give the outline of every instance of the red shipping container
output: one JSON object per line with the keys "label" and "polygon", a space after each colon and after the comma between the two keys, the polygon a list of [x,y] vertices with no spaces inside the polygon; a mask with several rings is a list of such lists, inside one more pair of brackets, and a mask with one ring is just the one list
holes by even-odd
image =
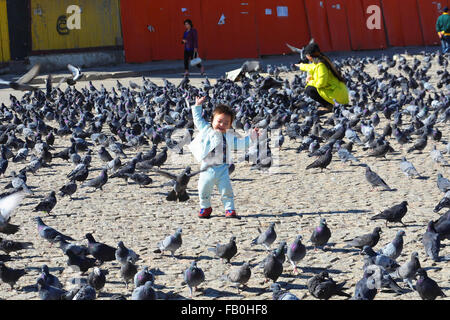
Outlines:
{"label": "red shipping container", "polygon": [[326,3],[328,22],[332,47],[333,51],[347,51],[351,50],[350,39],[350,33],[348,27],[346,9],[346,0],[327,0]]}
{"label": "red shipping container", "polygon": [[254,0],[244,2],[235,0],[229,1],[210,0],[206,1],[202,1],[201,8],[203,23],[202,42],[206,49],[206,58],[211,59],[255,58],[258,57],[256,36],[256,24]]}
{"label": "red shipping container", "polygon": [[264,55],[291,53],[286,43],[300,48],[306,45],[311,38],[307,22],[307,18],[303,0],[281,0],[275,3],[271,0],[256,0],[256,15],[258,32],[259,54]]}
{"label": "red shipping container", "polygon": [[382,0],[382,5],[388,36],[388,43],[392,46],[419,46],[424,44],[421,26],[419,16],[417,2],[416,0]]}
{"label": "red shipping container", "polygon": [[318,43],[320,48],[323,52],[331,51],[332,47],[329,30],[328,26],[327,13],[324,0],[305,0],[305,7],[307,12],[307,16],[311,37],[315,39],[316,43]]}
{"label": "red shipping container", "polygon": [[147,28],[148,22],[148,13],[150,10],[149,1],[135,0],[129,0],[125,1],[120,1],[121,11],[121,17],[123,40],[126,63],[134,62],[138,63],[150,61],[152,60],[151,42],[151,31]]}
{"label": "red shipping container", "polygon": [[434,1],[426,0],[417,0],[419,9],[420,20],[425,44],[428,45],[440,45],[440,40],[436,31],[436,24],[437,18],[441,15],[443,7],[448,6],[448,0],[438,0]]}
{"label": "red shipping container", "polygon": [[[381,49],[386,48],[385,30],[382,18],[381,5],[379,0],[347,0],[347,15],[350,34],[351,46],[352,50],[358,50]],[[373,20],[372,17],[379,12],[379,18]],[[371,6],[374,6],[377,11],[373,12]],[[370,9],[368,14],[368,8]]]}

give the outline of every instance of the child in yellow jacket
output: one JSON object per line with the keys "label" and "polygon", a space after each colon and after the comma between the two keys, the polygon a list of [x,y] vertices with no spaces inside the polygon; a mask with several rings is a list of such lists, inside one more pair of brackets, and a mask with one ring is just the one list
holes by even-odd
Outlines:
{"label": "child in yellow jacket", "polygon": [[313,63],[302,63],[297,65],[301,70],[309,73],[307,80],[307,85],[305,89],[305,93],[314,100],[319,102],[322,106],[319,110],[320,114],[331,112],[334,104],[336,102],[340,104],[348,104],[349,102],[348,90],[345,83],[345,80],[340,72],[329,59],[320,51],[319,46],[313,42],[305,46],[304,53],[307,59]]}

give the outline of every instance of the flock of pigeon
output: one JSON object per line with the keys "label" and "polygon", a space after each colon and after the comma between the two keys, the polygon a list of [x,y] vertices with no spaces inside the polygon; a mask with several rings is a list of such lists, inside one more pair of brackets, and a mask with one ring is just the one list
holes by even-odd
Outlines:
{"label": "flock of pigeon", "polygon": [[[34,194],[33,187],[27,185],[27,174],[35,175],[42,167],[51,168],[53,159],[61,159],[74,169],[62,177],[65,183],[51,192],[34,207],[33,212],[45,212],[47,218],[58,203],[58,197],[73,197],[79,186],[97,192],[112,179],[118,178],[145,187],[153,182],[150,174],[165,176],[172,188],[165,200],[184,202],[189,200],[188,187],[190,178],[196,175],[189,166],[177,174],[162,169],[168,158],[168,152],[180,153],[195,131],[189,106],[198,95],[208,96],[204,108],[204,117],[209,118],[216,103],[223,102],[235,107],[236,117],[232,127],[246,131],[256,126],[270,133],[249,149],[243,158],[259,170],[268,170],[273,163],[271,156],[271,138],[278,137],[277,145],[281,148],[286,137],[300,142],[296,150],[318,158],[305,168],[326,170],[335,155],[343,162],[351,161],[365,167],[367,181],[370,186],[394,192],[380,176],[357,157],[365,151],[372,157],[386,159],[395,151],[390,143],[395,139],[407,154],[423,151],[431,140],[435,146],[429,157],[443,169],[437,178],[437,186],[444,195],[434,209],[434,213],[450,206],[450,184],[447,159],[450,152],[450,143],[445,144],[437,124],[446,124],[450,119],[450,89],[449,58],[438,53],[425,53],[409,62],[404,56],[375,58],[347,58],[334,61],[347,78],[352,103],[348,106],[336,106],[331,114],[323,116],[317,114],[318,105],[304,94],[305,77],[296,74],[293,81],[281,78],[281,72],[295,71],[296,67],[267,67],[267,77],[257,72],[249,72],[237,83],[221,77],[214,86],[206,79],[201,87],[191,86],[187,77],[177,86],[165,79],[162,87],[144,77],[141,84],[130,82],[128,87],[118,82],[110,92],[103,85],[98,89],[91,83],[80,91],[73,86],[83,75],[78,67],[69,66],[72,75],[64,78],[57,86],[52,86],[52,77],[48,75],[45,90],[28,84],[39,72],[39,65],[15,82],[0,81],[12,89],[27,91],[20,99],[11,93],[9,106],[2,104],[0,108],[0,175],[11,179],[0,199],[0,232],[11,237],[0,240],[0,249],[7,254],[0,256],[0,280],[13,288],[27,270],[8,267],[9,253],[33,250],[33,243],[12,240],[21,226],[13,224],[14,211],[26,197]],[[72,288],[65,288],[45,264],[35,284],[42,300],[83,300],[96,299],[109,279],[108,262],[119,262],[121,279],[128,290],[130,281],[134,284],[130,299],[140,300],[168,298],[155,288],[156,274],[148,267],[138,268],[139,255],[120,240],[116,247],[96,240],[91,233],[86,233],[87,246],[76,244],[74,239],[49,226],[36,214],[37,231],[42,241],[57,244],[67,259],[67,266],[88,277],[74,278]],[[372,249],[380,239],[381,227],[375,227],[372,233],[360,235],[346,242],[346,246],[359,249],[364,261],[363,276],[357,283],[353,294],[346,292],[345,283],[338,283],[324,270],[307,280],[307,287],[311,295],[318,299],[329,299],[336,295],[359,300],[373,300],[380,290],[390,290],[399,295],[409,291],[397,283],[402,280],[424,300],[447,296],[421,265],[418,254],[414,252],[408,262],[400,264],[396,261],[403,249],[404,230],[400,230],[392,241],[376,252]],[[283,263],[288,261],[296,275],[307,250],[299,234],[292,243],[281,242],[275,250],[270,249],[277,238],[274,222],[250,244],[263,246],[269,253],[257,266],[262,269],[265,281],[272,281],[270,288],[275,300],[298,300],[296,296],[277,282],[285,270]],[[432,260],[444,265],[450,258],[440,256],[441,241],[450,240],[450,209],[438,219],[429,222],[421,240],[425,251]],[[236,285],[238,292],[245,290],[255,265],[246,262],[223,275],[222,280]],[[189,296],[193,298],[197,287],[205,283],[205,273],[194,260],[184,272],[184,283],[189,289]],[[171,259],[177,259],[176,253],[182,246],[182,226],[158,243],[153,253],[171,252]],[[371,220],[384,219],[386,224],[401,223],[409,208],[406,200],[373,216]],[[326,250],[332,233],[323,217],[309,239],[315,248]],[[239,253],[234,235],[229,242],[208,249],[227,264]],[[400,164],[400,169],[407,177],[418,178],[422,177],[405,155]],[[440,66],[437,83],[431,85],[429,71],[434,62]],[[372,64],[378,65],[378,77],[372,77],[363,69]],[[179,139],[171,135],[178,129],[186,129],[190,136]],[[98,168],[91,168],[92,157],[97,157],[104,165]],[[22,166],[21,170],[7,172],[9,162]],[[64,81],[68,86],[63,92],[59,87]],[[70,146],[61,147],[70,136]],[[125,299],[125,295],[116,295],[112,299]],[[388,124],[383,128],[378,127],[382,120]],[[92,177],[93,171],[100,171],[99,175]],[[400,76],[391,71],[396,68]],[[129,155],[137,151],[131,160]]]}

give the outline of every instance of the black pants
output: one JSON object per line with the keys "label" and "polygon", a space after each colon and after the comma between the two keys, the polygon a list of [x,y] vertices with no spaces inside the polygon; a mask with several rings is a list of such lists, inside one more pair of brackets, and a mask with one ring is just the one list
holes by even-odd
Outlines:
{"label": "black pants", "polygon": [[333,108],[333,104],[330,103],[321,97],[316,88],[312,86],[308,86],[305,88],[305,92],[309,97],[318,102],[324,107],[331,110]]}
{"label": "black pants", "polygon": [[[192,51],[185,50],[184,53],[184,64],[185,70],[189,70],[190,60],[193,59],[194,53],[193,49]],[[201,63],[197,65],[198,68],[202,68]]]}

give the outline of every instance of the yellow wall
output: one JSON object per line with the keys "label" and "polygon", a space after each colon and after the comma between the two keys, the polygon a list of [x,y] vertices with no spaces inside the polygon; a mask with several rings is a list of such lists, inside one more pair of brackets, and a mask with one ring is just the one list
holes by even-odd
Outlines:
{"label": "yellow wall", "polygon": [[[82,48],[110,46],[123,45],[122,39],[120,19],[120,7],[119,0],[31,0],[31,15],[32,51]],[[57,31],[58,17],[64,15],[69,19],[70,14],[65,13],[69,5],[78,5],[81,9],[81,28],[69,30],[68,34],[62,35]],[[65,31],[60,28],[61,33]]]}
{"label": "yellow wall", "polygon": [[8,26],[7,13],[6,0],[0,0],[0,62],[6,62],[10,60],[10,52],[9,35]]}

